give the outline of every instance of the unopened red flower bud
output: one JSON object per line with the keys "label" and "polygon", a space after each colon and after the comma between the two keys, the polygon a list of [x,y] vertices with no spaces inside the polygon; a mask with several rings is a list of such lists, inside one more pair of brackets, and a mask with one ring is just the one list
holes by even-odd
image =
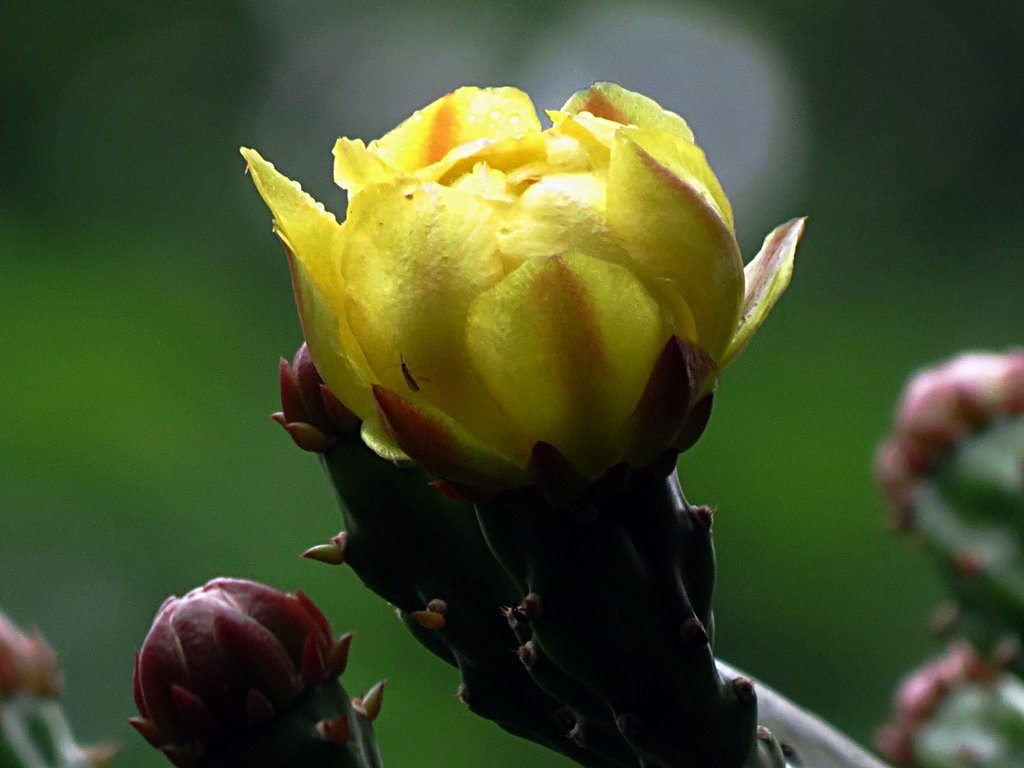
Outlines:
{"label": "unopened red flower bud", "polygon": [[162,750],[177,765],[194,765],[208,747],[230,740],[277,717],[306,692],[333,677],[337,665],[328,663],[336,647],[327,619],[303,593],[286,594],[265,585],[246,580],[218,578],[180,598],[171,596],[161,607],[136,659],[134,687],[139,716],[131,722],[152,745]]}

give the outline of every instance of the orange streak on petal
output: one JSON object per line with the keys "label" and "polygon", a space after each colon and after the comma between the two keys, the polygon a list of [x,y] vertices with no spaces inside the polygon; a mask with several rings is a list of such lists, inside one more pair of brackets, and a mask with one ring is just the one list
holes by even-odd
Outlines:
{"label": "orange streak on petal", "polygon": [[442,159],[456,145],[457,129],[457,117],[455,109],[455,93],[451,93],[438,103],[438,107],[432,117],[428,140],[426,144],[426,154],[423,165],[430,165]]}

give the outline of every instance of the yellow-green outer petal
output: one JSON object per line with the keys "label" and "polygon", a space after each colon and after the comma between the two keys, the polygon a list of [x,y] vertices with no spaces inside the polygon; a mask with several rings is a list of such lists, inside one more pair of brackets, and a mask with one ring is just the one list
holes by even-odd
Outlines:
{"label": "yellow-green outer petal", "polygon": [[753,334],[762,323],[771,309],[788,286],[792,275],[796,249],[805,227],[806,218],[798,218],[779,226],[767,236],[759,253],[745,268],[746,287],[740,322],[721,363],[723,368],[744,349]]}
{"label": "yellow-green outer petal", "polygon": [[585,474],[598,475],[620,459],[619,431],[636,404],[667,335],[658,305],[635,276],[624,267],[577,253],[527,261],[494,288],[480,295],[470,310],[467,327],[467,347],[477,373],[489,393],[523,434],[516,458],[521,461],[537,440],[552,444]]}
{"label": "yellow-green outer petal", "polygon": [[606,202],[608,228],[634,259],[638,269],[648,280],[667,280],[672,282],[693,314],[698,336],[695,340],[718,362],[736,329],[743,293],[743,269],[741,256],[732,229],[709,201],[707,192],[672,170],[678,159],[668,162],[647,152],[625,128],[618,134],[609,166]]}
{"label": "yellow-green outer petal", "polygon": [[628,90],[617,84],[608,82],[598,82],[586,90],[577,91],[566,103],[561,111],[572,113],[589,112],[594,115],[626,125],[635,125],[641,128],[663,131],[693,143],[694,139],[693,133],[684,119],[675,113],[664,109],[656,102],[648,97]]}
{"label": "yellow-green outer petal", "polygon": [[339,296],[336,258],[340,250],[341,229],[335,218],[294,182],[281,174],[254,150],[243,148],[242,153],[258,191],[274,215],[274,227],[288,254],[297,304],[304,335],[320,375],[336,397],[359,417],[364,418],[373,409],[362,352],[345,319],[344,314],[335,302]]}

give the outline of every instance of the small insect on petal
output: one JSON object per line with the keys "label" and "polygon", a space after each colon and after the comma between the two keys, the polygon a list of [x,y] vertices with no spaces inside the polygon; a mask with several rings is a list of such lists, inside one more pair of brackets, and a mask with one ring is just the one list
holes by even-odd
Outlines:
{"label": "small insect on petal", "polygon": [[[420,391],[419,381],[412,374],[409,364],[404,360],[404,356],[400,353],[400,365],[403,377],[411,391],[416,392]],[[421,376],[421,381],[428,382],[431,380]]]}

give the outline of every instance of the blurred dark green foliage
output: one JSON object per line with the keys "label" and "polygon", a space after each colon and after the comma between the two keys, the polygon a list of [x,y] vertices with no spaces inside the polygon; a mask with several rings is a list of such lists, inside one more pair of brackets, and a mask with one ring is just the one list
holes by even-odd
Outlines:
{"label": "blurred dark green foliage", "polygon": [[[409,113],[408,104],[376,106],[388,119],[360,121],[361,99],[387,100],[397,82],[369,77],[344,111],[353,117],[315,147],[292,145],[262,108],[272,66],[294,39],[274,34],[272,2],[71,4],[53,0],[0,11],[0,349],[4,362],[0,406],[0,603],[21,625],[38,625],[65,659],[69,715],[84,739],[121,738],[126,766],[165,765],[129,728],[131,657],[161,600],[223,573],[308,591],[340,630],[357,631],[346,687],[355,694],[385,675],[391,680],[378,728],[386,762],[396,766],[565,764],[461,711],[453,672],[417,647],[388,609],[345,571],[300,561],[297,553],[337,532],[341,521],[316,463],[264,417],[276,406],[276,356],[290,357],[300,340],[284,262],[265,211],[243,174],[238,145],[257,146],[289,173],[320,169],[307,185],[317,196],[327,189],[331,142],[341,133],[372,138]],[[781,50],[798,85],[804,110],[804,164],[790,214],[811,216],[793,287],[723,383],[707,434],[680,466],[690,500],[715,505],[720,580],[716,598],[719,652],[865,741],[886,713],[895,679],[936,647],[924,625],[941,592],[927,562],[889,534],[870,477],[871,452],[887,427],[894,398],[909,371],[966,347],[1002,348],[1021,343],[1021,244],[1024,232],[1024,6],[1012,1],[844,2],[734,0],[719,4]],[[449,2],[436,5],[439,23],[473,28],[512,61],[519,44],[566,15],[568,5]],[[370,4],[321,2],[296,5],[290,29],[315,35],[323,18],[359,26]],[[756,210],[739,210],[744,233],[765,233],[773,224]],[[413,69],[428,38],[410,43],[403,66]],[[753,254],[760,236],[744,234],[744,251]],[[405,5],[396,3],[385,12],[400,20]],[[324,201],[340,213],[339,195]]]}

